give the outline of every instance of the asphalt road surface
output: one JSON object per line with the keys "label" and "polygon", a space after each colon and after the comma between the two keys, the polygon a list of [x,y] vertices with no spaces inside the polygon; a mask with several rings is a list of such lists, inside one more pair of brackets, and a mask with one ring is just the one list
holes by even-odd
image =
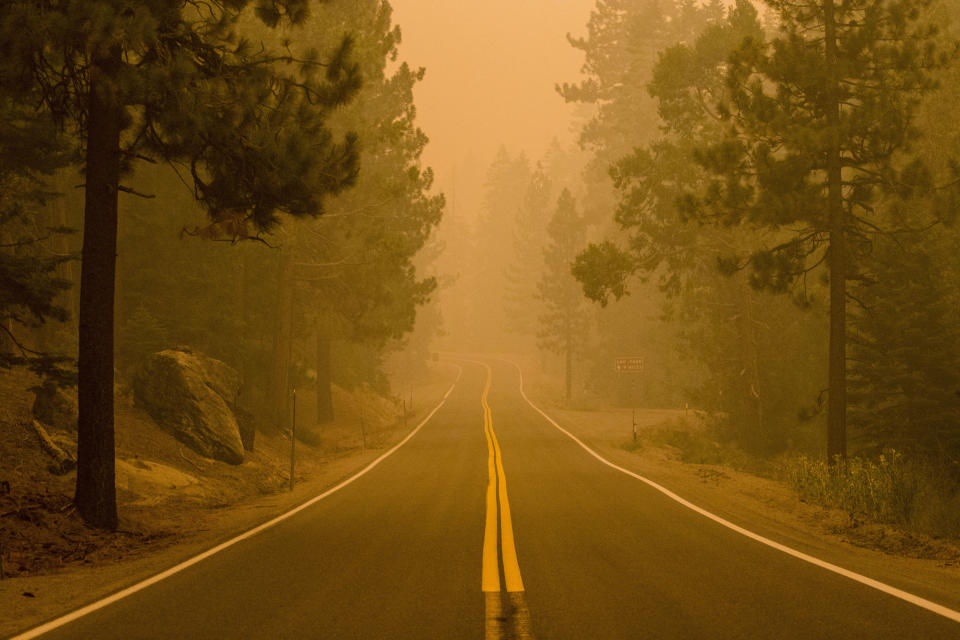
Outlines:
{"label": "asphalt road surface", "polygon": [[519,371],[508,363],[461,361],[464,373],[443,406],[406,443],[363,476],[302,511],[164,579],[42,634],[44,638],[122,639],[149,638],[580,638],[584,639],[643,638],[960,638],[960,623],[746,537],[682,505],[640,481],[603,464],[548,422],[521,397]]}

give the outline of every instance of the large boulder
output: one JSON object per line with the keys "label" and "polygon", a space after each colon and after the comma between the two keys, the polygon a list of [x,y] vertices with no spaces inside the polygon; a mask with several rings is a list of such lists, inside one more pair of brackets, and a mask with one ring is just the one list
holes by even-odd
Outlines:
{"label": "large boulder", "polygon": [[202,455],[233,464],[242,464],[244,449],[233,407],[239,392],[240,376],[226,364],[203,355],[178,349],[170,349],[155,354],[146,359],[133,376],[133,391],[135,404],[146,410],[159,426]]}
{"label": "large boulder", "polygon": [[234,369],[222,361],[194,352],[188,347],[177,347],[174,351],[193,356],[195,365],[201,373],[206,384],[218,394],[227,404],[236,413],[242,381],[240,374]]}

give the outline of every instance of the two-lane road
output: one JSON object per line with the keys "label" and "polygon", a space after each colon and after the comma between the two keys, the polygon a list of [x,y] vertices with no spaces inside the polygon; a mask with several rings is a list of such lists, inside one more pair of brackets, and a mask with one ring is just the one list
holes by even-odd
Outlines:
{"label": "two-lane road", "polygon": [[519,370],[505,362],[463,360],[463,374],[441,408],[403,444],[366,473],[294,515],[128,595],[66,623],[50,625],[44,638],[484,638],[960,638],[960,623],[752,539],[690,509],[644,483],[601,463],[549,422],[521,397]]}

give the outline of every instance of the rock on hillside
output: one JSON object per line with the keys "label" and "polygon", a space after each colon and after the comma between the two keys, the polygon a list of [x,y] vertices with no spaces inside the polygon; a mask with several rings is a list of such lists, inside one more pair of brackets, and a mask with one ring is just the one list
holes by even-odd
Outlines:
{"label": "rock on hillside", "polygon": [[165,350],[149,357],[137,370],[133,379],[133,392],[136,405],[146,410],[159,426],[202,455],[233,464],[241,464],[244,458],[244,451],[233,407],[239,392],[240,376],[223,362],[184,350]]}

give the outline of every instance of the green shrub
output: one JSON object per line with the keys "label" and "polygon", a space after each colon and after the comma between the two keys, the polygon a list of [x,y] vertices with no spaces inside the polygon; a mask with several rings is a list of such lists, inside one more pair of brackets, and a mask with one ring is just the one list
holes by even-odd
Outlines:
{"label": "green shrub", "polygon": [[879,522],[906,525],[924,533],[940,536],[960,536],[960,485],[951,471],[923,461],[907,459],[898,451],[888,450],[875,459],[849,458],[845,464],[838,460],[833,464],[800,456],[785,459],[780,465],[781,477],[797,491],[803,500],[829,507],[843,509],[854,517],[866,518]]}

